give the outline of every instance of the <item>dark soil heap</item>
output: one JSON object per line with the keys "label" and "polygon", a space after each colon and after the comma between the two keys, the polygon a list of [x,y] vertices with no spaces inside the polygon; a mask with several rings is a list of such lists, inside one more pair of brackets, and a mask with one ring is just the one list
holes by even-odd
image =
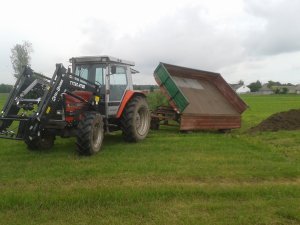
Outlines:
{"label": "dark soil heap", "polygon": [[268,118],[261,122],[261,123],[254,127],[250,128],[249,132],[269,131],[290,130],[300,130],[300,109],[296,110],[294,109],[289,111],[277,113],[272,115]]}

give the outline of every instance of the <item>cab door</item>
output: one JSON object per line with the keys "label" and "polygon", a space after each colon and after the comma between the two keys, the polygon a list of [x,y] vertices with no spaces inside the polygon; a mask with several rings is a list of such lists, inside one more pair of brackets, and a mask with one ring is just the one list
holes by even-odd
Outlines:
{"label": "cab door", "polygon": [[109,93],[108,114],[111,115],[116,115],[119,107],[121,103],[123,97],[126,91],[129,87],[128,82],[128,74],[130,71],[128,67],[127,66],[119,65],[111,65],[110,69],[111,73],[109,76]]}

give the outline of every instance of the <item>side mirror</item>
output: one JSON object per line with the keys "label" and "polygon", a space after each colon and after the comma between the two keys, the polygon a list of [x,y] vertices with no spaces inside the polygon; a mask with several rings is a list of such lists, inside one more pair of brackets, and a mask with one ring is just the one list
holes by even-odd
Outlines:
{"label": "side mirror", "polygon": [[111,66],[111,74],[116,74],[116,66]]}

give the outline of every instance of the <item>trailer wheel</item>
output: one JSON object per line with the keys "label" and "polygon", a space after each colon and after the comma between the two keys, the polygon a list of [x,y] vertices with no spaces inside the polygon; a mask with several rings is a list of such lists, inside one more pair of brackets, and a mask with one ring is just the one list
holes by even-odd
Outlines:
{"label": "trailer wheel", "polygon": [[91,155],[95,154],[100,151],[104,137],[103,122],[102,116],[98,113],[94,112],[86,112],[80,122],[78,126],[77,143],[77,150],[79,154],[84,155]]}
{"label": "trailer wheel", "polygon": [[231,129],[219,129],[219,131],[218,129],[219,133],[224,133],[224,134],[232,132],[231,131]]}
{"label": "trailer wheel", "polygon": [[150,128],[152,130],[159,130],[160,124],[160,120],[157,118],[153,118],[151,119]]}
{"label": "trailer wheel", "polygon": [[140,96],[136,96],[131,99],[124,110],[121,119],[121,128],[123,132],[123,136],[126,141],[131,142],[136,142],[144,139],[147,135],[149,131],[150,123],[150,113],[148,104],[145,98],[145,97]]}
{"label": "trailer wheel", "polygon": [[44,134],[39,137],[37,137],[31,140],[28,138],[25,139],[25,143],[26,143],[29,150],[47,150],[52,148],[54,144],[55,136],[53,135],[48,134]]}

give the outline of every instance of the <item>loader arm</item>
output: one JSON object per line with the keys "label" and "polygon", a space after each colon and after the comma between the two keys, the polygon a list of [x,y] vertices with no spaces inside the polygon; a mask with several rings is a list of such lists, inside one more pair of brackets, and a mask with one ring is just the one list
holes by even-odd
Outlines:
{"label": "loader arm", "polygon": [[61,128],[66,126],[64,111],[64,99],[67,94],[78,99],[91,107],[96,107],[96,105],[87,101],[80,96],[76,96],[76,91],[87,91],[96,95],[99,91],[99,86],[90,82],[87,80],[69,72],[64,68],[62,64],[57,64],[52,79],[34,72],[31,68],[26,67],[11,91],[0,115],[0,138],[5,138],[21,140],[28,138],[32,139],[36,136],[39,136],[41,131],[47,126],[49,125],[53,128]]}

